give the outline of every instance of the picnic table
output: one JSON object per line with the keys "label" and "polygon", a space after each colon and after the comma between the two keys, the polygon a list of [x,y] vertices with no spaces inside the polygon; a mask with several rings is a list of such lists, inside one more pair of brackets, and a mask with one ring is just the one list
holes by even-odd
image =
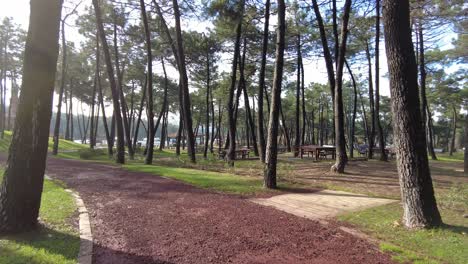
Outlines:
{"label": "picnic table", "polygon": [[[239,149],[235,150],[235,159],[248,159],[250,154],[250,150],[249,149],[243,148],[244,149]],[[218,151],[218,156],[220,159],[224,159],[226,157],[227,151],[228,150],[223,149]]]}
{"label": "picnic table", "polygon": [[287,147],[283,146],[278,146],[277,148],[277,152],[280,153],[285,153],[287,151]]}
{"label": "picnic table", "polygon": [[303,145],[296,148],[298,149],[300,158],[303,159],[304,152],[308,154],[306,155],[312,154],[312,158],[313,157],[317,160],[324,156],[331,155],[334,160],[336,156],[336,148],[333,146],[329,146],[309,145]]}

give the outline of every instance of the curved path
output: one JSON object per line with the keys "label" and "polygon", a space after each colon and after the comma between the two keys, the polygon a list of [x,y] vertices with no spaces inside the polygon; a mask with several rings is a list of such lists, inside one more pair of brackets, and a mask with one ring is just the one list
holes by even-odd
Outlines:
{"label": "curved path", "polygon": [[93,263],[273,263],[392,263],[388,255],[380,253],[374,245],[344,232],[333,226],[325,226],[313,221],[250,202],[244,197],[222,194],[200,189],[180,182],[144,173],[128,172],[115,166],[70,160],[48,158],[47,174],[63,181],[71,188],[79,192],[90,213],[94,242]]}

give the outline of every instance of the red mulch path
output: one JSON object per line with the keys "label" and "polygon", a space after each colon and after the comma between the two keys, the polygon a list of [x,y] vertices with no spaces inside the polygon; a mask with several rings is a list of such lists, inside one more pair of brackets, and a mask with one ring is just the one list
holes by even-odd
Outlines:
{"label": "red mulch path", "polygon": [[62,180],[71,188],[79,192],[89,211],[94,239],[94,263],[269,263],[341,263],[393,263],[389,255],[379,252],[376,246],[330,226],[325,226],[313,221],[249,202],[246,198],[234,195],[221,194],[197,188],[177,181],[143,173],[129,172],[114,166],[80,161],[48,158],[47,174],[54,178]]}

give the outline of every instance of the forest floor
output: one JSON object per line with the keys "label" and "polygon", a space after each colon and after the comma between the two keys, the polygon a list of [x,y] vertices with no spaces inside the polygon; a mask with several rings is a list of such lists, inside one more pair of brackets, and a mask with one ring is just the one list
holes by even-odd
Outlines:
{"label": "forest floor", "polygon": [[[131,172],[120,167],[108,164],[49,158],[47,166],[47,173],[54,178],[61,180],[69,187],[79,192],[90,212],[94,241],[94,263],[286,263],[392,263],[390,256],[380,252],[376,246],[366,241],[339,230],[334,222],[326,226],[314,221],[292,215],[250,202],[251,195],[226,194],[197,188],[174,180],[140,172]],[[5,155],[0,158],[5,163]]]}

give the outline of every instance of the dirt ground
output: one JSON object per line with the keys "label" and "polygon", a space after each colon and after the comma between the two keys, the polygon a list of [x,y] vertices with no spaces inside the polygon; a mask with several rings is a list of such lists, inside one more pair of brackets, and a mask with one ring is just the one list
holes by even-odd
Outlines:
{"label": "dirt ground", "polygon": [[[395,161],[383,162],[375,160],[363,160],[349,161],[345,169],[346,173],[342,175],[337,175],[329,171],[333,161],[312,162],[311,160],[301,160],[299,161],[292,161],[293,168],[287,177],[288,179],[316,187],[321,186],[325,187],[332,186],[339,189],[348,190],[359,193],[396,198],[400,197],[400,189]],[[463,175],[463,163],[435,161],[430,161],[432,180],[435,187],[440,190],[445,190],[460,183],[468,183],[468,177]],[[288,162],[287,159],[283,162]]]}
{"label": "dirt ground", "polygon": [[[376,247],[368,242],[341,231],[332,224],[325,226],[314,221],[298,217],[270,208],[249,202],[247,197],[221,194],[199,189],[176,181],[142,173],[129,172],[114,166],[69,160],[49,158],[47,166],[47,174],[63,181],[71,188],[79,192],[90,212],[91,222],[94,239],[94,263],[285,263],[392,263],[389,256],[378,251]],[[5,157],[0,158],[5,163]]]}
{"label": "dirt ground", "polygon": [[[305,156],[304,159],[294,158],[291,153],[286,153],[278,156],[278,166],[277,170],[279,181],[286,181],[290,183],[299,183],[305,185],[306,188],[327,189],[346,191],[363,194],[394,199],[399,199],[400,195],[400,190],[395,160],[391,159],[387,162],[375,160],[367,160],[359,157],[349,161],[345,169],[345,174],[338,175],[329,171],[334,162],[329,156],[327,160],[315,161],[310,157]],[[248,160],[240,160],[235,162],[235,168],[227,167],[223,161],[210,161],[204,164],[202,159],[197,165],[192,165],[188,163],[181,163],[179,159],[175,157],[171,157],[157,158],[157,163],[163,165],[180,167],[178,166],[221,172],[225,172],[247,177],[254,177],[259,178],[263,177],[263,165],[259,162],[258,158],[251,158]],[[463,174],[463,162],[434,161],[430,160],[431,174],[436,191],[446,190],[461,183],[468,184],[468,178]]]}

